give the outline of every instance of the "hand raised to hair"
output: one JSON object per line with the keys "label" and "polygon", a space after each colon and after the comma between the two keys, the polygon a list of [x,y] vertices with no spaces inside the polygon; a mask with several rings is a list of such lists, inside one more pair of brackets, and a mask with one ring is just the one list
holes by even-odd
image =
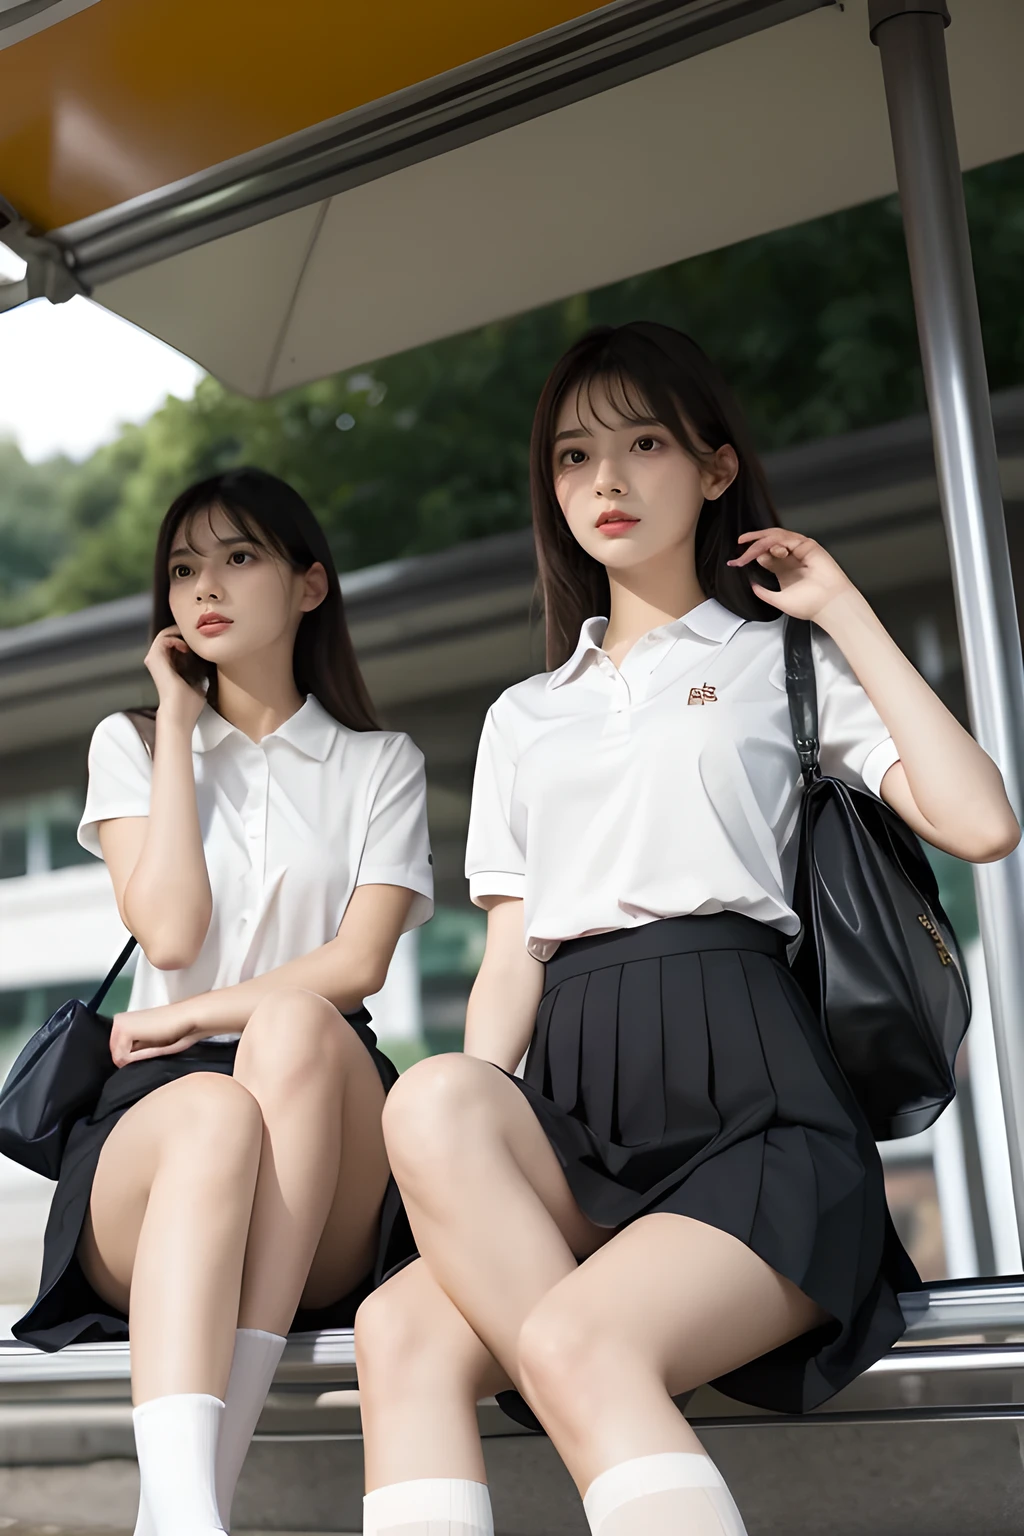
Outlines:
{"label": "hand raised to hair", "polygon": [[825,611],[836,599],[856,594],[857,589],[831,555],[813,539],[782,528],[769,528],[741,534],[737,542],[746,546],[741,555],[727,562],[732,567],[744,567],[755,561],[778,578],[780,591],[773,591],[755,581],[751,585],[755,595],[784,614],[797,618],[820,622]]}
{"label": "hand raised to hair", "polygon": [[205,703],[204,692],[184,679],[174,660],[175,655],[189,656],[189,649],[178,626],[169,626],[158,633],[153,640],[145,658],[145,665],[156,685],[160,708],[164,713],[163,717],[172,716],[186,728],[191,729],[196,723]]}

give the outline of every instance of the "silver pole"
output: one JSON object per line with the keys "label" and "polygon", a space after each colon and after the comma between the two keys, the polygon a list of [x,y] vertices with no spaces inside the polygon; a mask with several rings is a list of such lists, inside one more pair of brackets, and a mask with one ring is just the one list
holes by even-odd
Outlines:
{"label": "silver pole", "polygon": [[[1010,799],[1019,814],[1024,783],[1024,666],[1011,575],[995,442],[943,36],[950,17],[942,0],[869,0],[871,34],[880,51],[931,422],[940,497],[950,551],[969,710],[975,737],[1001,769]],[[974,867],[974,879],[992,1008],[1001,1091],[1010,1152],[1018,1232],[1024,1247],[1024,847],[1002,861]]]}

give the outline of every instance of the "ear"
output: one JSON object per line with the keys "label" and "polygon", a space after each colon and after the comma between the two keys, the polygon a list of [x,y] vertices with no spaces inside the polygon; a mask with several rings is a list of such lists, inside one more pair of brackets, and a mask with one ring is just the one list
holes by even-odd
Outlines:
{"label": "ear", "polygon": [[703,493],[706,500],[717,500],[735,480],[739,470],[739,460],[735,450],[730,444],[725,444],[716,451],[713,456],[701,462],[701,481]]}
{"label": "ear", "polygon": [[321,562],[315,562],[303,575],[302,596],[300,606],[302,612],[311,612],[321,605],[327,595],[329,584],[325,569]]}

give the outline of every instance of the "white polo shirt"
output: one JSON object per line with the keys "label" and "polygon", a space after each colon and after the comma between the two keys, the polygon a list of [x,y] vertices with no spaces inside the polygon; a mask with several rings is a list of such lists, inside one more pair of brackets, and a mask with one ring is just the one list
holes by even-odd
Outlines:
{"label": "white polo shirt", "polygon": [[[629,928],[670,916],[735,911],[795,935],[800,923],[790,904],[801,782],[789,721],[781,622],[745,622],[712,599],[680,619],[643,635],[618,668],[600,648],[607,620],[588,619],[573,656],[555,672],[534,676],[506,691],[489,711],[480,740],[465,862],[472,900],[503,894],[523,899],[527,946],[543,961],[568,937]],[[899,758],[888,732],[834,641],[815,629],[813,643],[818,691],[822,771],[877,793],[886,770]]]}
{"label": "white polo shirt", "polygon": [[[140,954],[129,1006],[134,1011],[226,987],[267,972],[326,943],[336,935],[354,889],[362,884],[397,884],[415,893],[405,927],[419,926],[433,914],[433,884],[427,825],[423,756],[404,733],[352,730],[339,723],[310,695],[299,711],[257,744],[206,705],[193,732],[192,748],[200,826],[213,899],[212,918],[201,952],[192,966],[167,972],[156,969]],[[87,800],[78,835],[82,846],[102,857],[96,826],[103,820],[149,814],[152,762],[133,725],[123,713],[101,720],[90,743]]]}

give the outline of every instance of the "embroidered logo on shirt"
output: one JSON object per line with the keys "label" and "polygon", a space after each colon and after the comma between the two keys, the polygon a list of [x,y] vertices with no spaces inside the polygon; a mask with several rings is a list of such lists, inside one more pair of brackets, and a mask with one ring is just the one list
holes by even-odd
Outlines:
{"label": "embroidered logo on shirt", "polygon": [[700,687],[693,687],[689,690],[688,705],[702,705],[712,702],[717,702],[716,690],[714,686],[704,685]]}

